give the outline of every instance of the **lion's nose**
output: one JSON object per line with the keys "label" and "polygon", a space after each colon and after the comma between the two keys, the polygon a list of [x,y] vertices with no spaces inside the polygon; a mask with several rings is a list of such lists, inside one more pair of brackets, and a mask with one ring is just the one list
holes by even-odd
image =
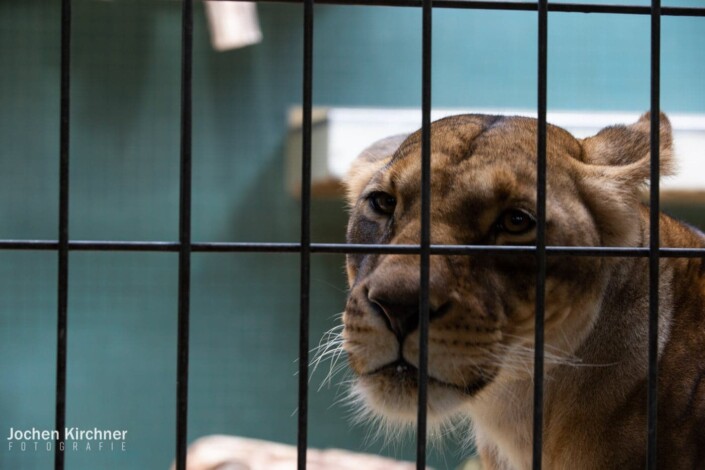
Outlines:
{"label": "lion's nose", "polygon": [[389,299],[373,298],[371,296],[370,301],[380,309],[383,314],[388,327],[396,336],[400,341],[416,328],[418,324],[419,312],[418,302],[396,302]]}
{"label": "lion's nose", "polygon": [[[418,291],[399,297],[395,297],[384,295],[384,293],[371,291],[368,297],[371,303],[377,307],[382,313],[388,328],[392,331],[400,342],[410,333],[418,327],[420,307],[419,306],[419,295]],[[450,309],[450,303],[448,302],[437,308],[431,307],[429,314],[431,320],[438,318]]]}

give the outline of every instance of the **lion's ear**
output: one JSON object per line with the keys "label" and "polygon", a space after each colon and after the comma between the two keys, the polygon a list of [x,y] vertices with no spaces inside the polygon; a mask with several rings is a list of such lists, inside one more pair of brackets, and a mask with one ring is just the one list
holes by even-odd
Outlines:
{"label": "lion's ear", "polygon": [[[627,126],[621,125],[604,128],[597,134],[582,141],[585,162],[600,168],[600,172],[605,172],[635,188],[648,181],[650,174],[650,127],[651,113],[647,112],[634,124]],[[660,174],[665,176],[672,173],[672,134],[670,122],[665,114],[661,113],[659,121],[659,152]]]}
{"label": "lion's ear", "polygon": [[344,181],[347,191],[347,201],[352,206],[356,203],[361,193],[367,185],[375,173],[390,161],[396,151],[409,134],[401,134],[381,139],[362,151],[353,163]]}
{"label": "lion's ear", "polygon": [[[638,214],[634,209],[644,184],[650,180],[650,113],[646,113],[633,125],[607,127],[594,136],[583,140],[583,164],[582,194],[594,213],[596,222],[600,228],[603,246],[636,246],[640,237]],[[672,163],[672,140],[670,123],[665,115],[660,114],[659,151],[660,175],[670,174]]]}

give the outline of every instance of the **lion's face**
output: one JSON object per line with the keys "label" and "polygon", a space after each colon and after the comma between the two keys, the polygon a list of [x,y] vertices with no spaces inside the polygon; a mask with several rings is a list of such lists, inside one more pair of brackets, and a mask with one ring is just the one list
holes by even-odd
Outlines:
{"label": "lion's face", "polygon": [[[431,422],[441,423],[479,396],[511,381],[530,377],[533,366],[535,283],[535,259],[532,254],[508,255],[475,253],[468,255],[432,255],[430,263],[430,318],[428,352],[428,411]],[[499,246],[536,244],[536,120],[526,118],[467,115],[443,119],[432,124],[431,244]],[[415,422],[417,406],[417,370],[419,350],[418,312],[420,273],[418,255],[377,254],[353,254],[346,258],[350,292],[343,318],[344,349],[357,379],[355,390],[371,411],[401,425]],[[611,166],[590,157],[596,148],[603,157],[605,144],[601,139],[580,141],[561,129],[549,125],[547,152],[547,245],[570,246],[635,245],[635,184],[626,189],[611,182],[642,178],[630,164]],[[419,244],[420,231],[421,140],[419,131],[405,139],[388,140],[359,157],[347,183],[352,211],[348,228],[348,242],[362,244]],[[547,263],[545,327],[547,366],[569,360],[592,326],[604,289],[600,273],[609,261],[598,258],[550,256]]]}

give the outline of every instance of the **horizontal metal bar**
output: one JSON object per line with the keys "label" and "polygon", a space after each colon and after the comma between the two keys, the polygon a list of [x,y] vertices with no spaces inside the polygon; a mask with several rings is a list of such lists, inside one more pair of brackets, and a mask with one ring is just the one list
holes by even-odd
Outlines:
{"label": "horizontal metal bar", "polygon": [[[548,12],[583,13],[627,14],[642,15],[651,15],[651,6],[586,4],[582,3],[548,3]],[[433,8],[514,11],[537,11],[537,2],[489,1],[451,0],[434,0]],[[325,5],[370,6],[401,7],[422,7],[423,0],[316,0],[316,4]],[[661,16],[686,16],[705,17],[705,8],[693,7],[661,7]],[[254,0],[258,3],[289,3],[302,4],[304,0]],[[219,1],[253,1],[251,0],[215,0]]]}
{"label": "horizontal metal bar", "polygon": [[[74,240],[69,242],[69,250],[74,251],[141,251],[158,252],[162,251],[173,252],[179,251],[180,245],[178,242],[147,242],[125,241],[78,241]],[[58,242],[55,240],[0,240],[0,250],[24,250],[49,251],[58,249]]]}
{"label": "horizontal metal bar", "polygon": [[[69,242],[69,251],[123,252],[178,252],[181,246],[180,242],[148,241],[96,241],[74,240]],[[195,242],[190,245],[193,252],[206,253],[247,252],[274,253],[278,252],[297,253],[301,251],[301,243],[208,242]],[[328,243],[311,243],[311,253],[335,254],[358,253],[381,254],[420,254],[421,245],[391,245]],[[649,257],[649,247],[597,247],[575,246],[546,246],[547,255],[556,256],[629,257]],[[497,255],[533,254],[536,250],[535,246],[496,246],[474,245],[430,245],[431,255],[458,255],[482,253]],[[0,240],[0,250],[51,251],[60,248],[57,240]],[[705,248],[660,248],[659,257],[670,258],[696,258],[705,257]]]}

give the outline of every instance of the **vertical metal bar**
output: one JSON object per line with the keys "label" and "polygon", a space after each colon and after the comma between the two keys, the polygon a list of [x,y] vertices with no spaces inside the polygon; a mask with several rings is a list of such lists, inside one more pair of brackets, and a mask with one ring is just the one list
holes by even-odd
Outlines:
{"label": "vertical metal bar", "polygon": [[299,370],[298,411],[297,464],[298,470],[305,470],[307,461],[308,413],[308,371],[310,291],[310,253],[311,235],[310,230],[311,188],[312,106],[313,58],[313,16],[314,0],[305,0],[304,5],[303,95],[302,178],[301,199],[302,203],[301,212],[300,290]]}
{"label": "vertical metal bar", "polygon": [[424,0],[422,15],[422,106],[421,201],[420,265],[419,331],[418,403],[417,426],[417,470],[425,470],[426,462],[428,361],[429,297],[430,265],[430,248],[431,238],[430,234],[431,180],[431,122],[430,118],[431,110],[432,40],[432,0]]}
{"label": "vertical metal bar", "polygon": [[659,301],[659,256],[660,234],[659,222],[660,208],[659,192],[660,188],[660,157],[659,153],[660,141],[660,21],[661,8],[660,0],[652,0],[651,28],[651,109],[650,136],[651,140],[650,181],[650,225],[649,262],[649,342],[648,353],[649,367],[648,371],[647,414],[648,439],[647,448],[647,469],[652,470],[656,469],[657,463],[657,405],[658,383],[658,323]]}
{"label": "vertical metal bar", "polygon": [[179,215],[179,264],[177,366],[176,470],[186,470],[187,439],[189,356],[190,302],[191,226],[192,140],[192,58],[193,36],[193,0],[183,0],[182,9],[182,51],[181,74],[181,118],[180,141],[180,192]]}
{"label": "vertical metal bar", "polygon": [[64,470],[64,452],[60,444],[65,438],[64,434],[66,421],[66,388],[67,366],[68,285],[69,251],[69,175],[70,113],[70,66],[71,32],[71,0],[62,0],[61,7],[61,61],[60,84],[60,121],[59,214],[58,267],[58,297],[57,330],[56,387],[55,410],[55,428],[58,432],[59,436],[55,444],[54,463],[55,470]]}
{"label": "vertical metal bar", "polygon": [[544,321],[545,299],[546,255],[545,231],[546,227],[546,119],[547,97],[547,42],[548,4],[547,0],[539,0],[538,7],[538,107],[537,152],[537,212],[536,267],[535,347],[534,370],[534,410],[533,433],[533,459],[532,468],[536,470],[540,469],[542,464],[543,397],[544,361]]}

